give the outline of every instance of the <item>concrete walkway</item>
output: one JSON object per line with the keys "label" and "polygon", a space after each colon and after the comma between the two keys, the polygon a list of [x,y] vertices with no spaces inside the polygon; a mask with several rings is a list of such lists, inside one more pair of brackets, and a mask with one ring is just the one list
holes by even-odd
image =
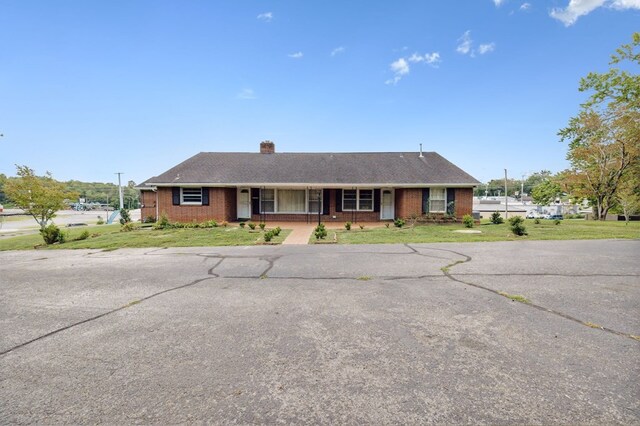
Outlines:
{"label": "concrete walkway", "polygon": [[[270,222],[269,227],[279,226],[283,229],[291,229],[292,231],[283,242],[284,245],[307,245],[317,225],[317,223],[312,224],[291,222],[284,222],[275,224],[271,223]],[[333,232],[330,232],[331,230],[344,229],[344,223],[332,222],[330,223],[325,223],[328,234],[327,239],[333,239]],[[362,222],[364,223],[353,224],[353,230],[361,224],[368,228],[382,227],[385,224],[378,222],[372,223]]]}
{"label": "concrete walkway", "polygon": [[316,226],[307,224],[302,225],[293,225],[289,223],[286,227],[292,229],[292,232],[285,239],[282,244],[287,245],[304,245],[308,244],[310,238]]}

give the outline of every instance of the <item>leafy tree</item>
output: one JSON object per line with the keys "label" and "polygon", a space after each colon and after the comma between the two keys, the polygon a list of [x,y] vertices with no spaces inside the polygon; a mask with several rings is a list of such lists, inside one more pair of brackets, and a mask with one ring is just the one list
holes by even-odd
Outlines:
{"label": "leafy tree", "polygon": [[[571,166],[565,173],[564,183],[574,196],[588,198],[592,203],[596,219],[604,219],[609,211],[616,203],[616,193],[631,168],[635,167],[640,159],[640,75],[613,67],[607,73],[591,73],[581,80],[579,91],[593,91],[592,95],[582,106],[578,115],[570,119],[568,126],[559,132],[562,141],[569,141],[569,150],[567,156]],[[611,65],[627,61],[632,67],[640,65],[640,53],[635,53],[640,44],[640,33],[633,33],[631,44],[621,46],[612,57]]]}
{"label": "leafy tree", "polygon": [[625,217],[626,224],[627,222],[628,224],[630,215],[640,212],[640,165],[633,170],[633,173],[629,173],[621,183],[616,193],[616,200],[620,210]]}
{"label": "leafy tree", "polygon": [[0,173],[0,204],[4,204],[6,201],[6,197],[4,193],[4,184],[6,183],[7,179],[6,175]]}
{"label": "leafy tree", "polygon": [[554,180],[547,180],[542,182],[533,188],[531,194],[533,200],[536,204],[543,205],[550,205],[562,192],[560,185]]}
{"label": "leafy tree", "polygon": [[54,218],[57,211],[64,209],[66,205],[65,201],[76,197],[78,195],[66,190],[65,185],[53,179],[52,175],[48,172],[43,176],[37,176],[33,170],[26,166],[17,166],[17,178],[7,180],[4,186],[4,190],[6,197],[12,201],[17,206],[33,217],[40,226],[42,232],[46,228],[49,221]]}

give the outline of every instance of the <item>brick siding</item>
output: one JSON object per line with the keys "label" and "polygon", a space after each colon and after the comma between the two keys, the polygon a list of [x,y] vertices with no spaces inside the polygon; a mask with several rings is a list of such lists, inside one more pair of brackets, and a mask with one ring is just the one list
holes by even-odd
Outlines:
{"label": "brick siding", "polygon": [[471,215],[473,208],[473,188],[455,188],[455,214],[456,218],[461,219],[465,214]]}
{"label": "brick siding", "polygon": [[[210,206],[202,206],[172,206],[172,188],[159,188],[157,193],[150,191],[142,191],[142,219],[149,216],[156,217],[156,195],[159,203],[158,213],[166,212],[170,221],[183,222],[202,221],[214,219],[220,221],[235,221],[237,217],[237,188],[210,188]],[[395,188],[395,217],[407,218],[416,213],[420,215],[422,211],[422,188]],[[321,222],[373,222],[380,221],[380,212],[336,212],[336,204],[341,201],[336,199],[336,190],[329,189],[330,206],[328,215],[321,215]],[[473,194],[472,188],[455,188],[455,215],[459,218],[472,212]],[[261,215],[267,221],[285,221],[317,223],[317,214],[274,214]],[[251,221],[258,222],[262,219],[260,214],[252,214]]]}
{"label": "brick siding", "polygon": [[395,191],[395,203],[396,217],[407,218],[414,214],[421,215],[422,213],[422,188],[397,188]]}
{"label": "brick siding", "polygon": [[159,214],[166,213],[170,221],[175,222],[200,222],[208,220],[224,221],[236,221],[236,196],[237,192],[236,188],[209,188],[209,206],[180,205],[174,206],[172,203],[172,188],[160,187],[157,192],[159,208],[158,210]]}

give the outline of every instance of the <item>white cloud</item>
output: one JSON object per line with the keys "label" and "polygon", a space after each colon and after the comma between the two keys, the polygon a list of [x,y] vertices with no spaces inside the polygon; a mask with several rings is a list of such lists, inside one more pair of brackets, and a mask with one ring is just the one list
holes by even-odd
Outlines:
{"label": "white cloud", "polygon": [[423,55],[416,52],[407,58],[402,57],[390,64],[390,69],[394,74],[393,78],[386,80],[384,84],[391,85],[395,85],[406,75],[410,73],[410,63],[419,63],[423,62],[430,65],[436,69],[441,61],[439,52],[427,53]]}
{"label": "white cloud", "polygon": [[441,62],[440,55],[437,51],[432,53],[426,53],[422,56],[417,53],[413,53],[407,60],[414,63],[424,62],[435,67],[437,67],[438,62]]}
{"label": "white cloud", "polygon": [[598,8],[604,5],[605,0],[570,0],[569,4],[565,9],[559,8],[551,9],[550,16],[563,22],[565,26],[570,26],[574,24],[580,16],[585,15]]}
{"label": "white cloud", "polygon": [[495,42],[480,44],[477,51],[474,47],[474,43],[470,35],[470,30],[467,30],[458,40],[458,45],[456,49],[457,52],[463,55],[468,55],[473,58],[478,53],[482,55],[490,52],[495,50]]}
{"label": "white cloud", "polygon": [[570,0],[570,1],[566,8],[555,8],[550,11],[550,16],[561,21],[566,27],[573,25],[580,17],[588,14],[594,10],[601,7],[609,7],[617,10],[636,9],[640,9],[640,0]]}
{"label": "white cloud", "polygon": [[611,7],[615,9],[621,10],[626,9],[640,9],[640,0],[615,0],[611,3]]}
{"label": "white cloud", "polygon": [[496,7],[498,7],[503,3],[504,3],[505,0],[493,0],[494,3]]}
{"label": "white cloud", "polygon": [[410,68],[408,62],[403,58],[399,58],[399,59],[391,63],[390,68],[395,74],[393,78],[386,81],[385,84],[392,84],[394,85],[410,72]]}
{"label": "white cloud", "polygon": [[478,49],[478,52],[482,55],[489,53],[495,50],[495,43],[491,42],[493,43],[483,44],[481,44]]}
{"label": "white cloud", "polygon": [[271,12],[266,12],[258,15],[257,14],[257,19],[260,20],[267,22],[270,22],[273,18],[273,13]]}
{"label": "white cloud", "polygon": [[470,30],[467,30],[458,40],[459,44],[456,49],[457,52],[464,55],[470,53],[473,42],[470,36]]}
{"label": "white cloud", "polygon": [[299,51],[288,55],[288,57],[296,59],[299,59],[303,57],[303,53]]}
{"label": "white cloud", "polygon": [[332,57],[345,52],[346,48],[342,46],[339,46],[331,51],[331,55]]}
{"label": "white cloud", "polygon": [[520,10],[525,11],[526,11],[530,10],[531,6],[531,4],[529,3],[524,3],[520,6]]}
{"label": "white cloud", "polygon": [[253,90],[249,88],[244,88],[237,94],[237,98],[239,99],[248,100],[257,99]]}

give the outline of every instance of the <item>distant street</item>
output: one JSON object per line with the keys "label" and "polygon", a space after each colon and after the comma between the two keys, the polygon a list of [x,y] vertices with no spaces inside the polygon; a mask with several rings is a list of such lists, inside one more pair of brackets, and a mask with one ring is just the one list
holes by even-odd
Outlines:
{"label": "distant street", "polygon": [[543,424],[640,424],[640,265],[640,240],[540,241],[456,244],[276,246],[146,249],[0,252],[0,417],[3,423],[178,423],[189,422],[232,423],[413,424],[436,423]]}
{"label": "distant street", "polygon": [[[0,238],[10,234],[34,232],[38,230],[39,226],[31,216],[24,215],[18,216],[13,216],[24,212],[18,209],[4,209],[3,213],[4,217],[0,219]],[[83,211],[66,210],[58,212],[53,222],[59,226],[66,226],[70,224],[81,224],[94,225],[98,220],[99,215],[105,222],[113,211]],[[132,220],[136,221],[140,219],[140,209],[130,211]]]}

